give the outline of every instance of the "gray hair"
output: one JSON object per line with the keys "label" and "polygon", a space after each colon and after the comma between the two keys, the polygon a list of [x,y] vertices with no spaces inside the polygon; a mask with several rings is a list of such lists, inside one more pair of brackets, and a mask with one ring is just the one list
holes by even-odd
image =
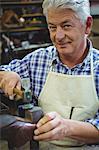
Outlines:
{"label": "gray hair", "polygon": [[42,7],[43,7],[43,12],[47,19],[47,12],[49,8],[67,8],[71,9],[76,12],[77,16],[81,19],[82,23],[85,23],[87,19],[88,16],[90,16],[90,9],[89,0],[44,0]]}

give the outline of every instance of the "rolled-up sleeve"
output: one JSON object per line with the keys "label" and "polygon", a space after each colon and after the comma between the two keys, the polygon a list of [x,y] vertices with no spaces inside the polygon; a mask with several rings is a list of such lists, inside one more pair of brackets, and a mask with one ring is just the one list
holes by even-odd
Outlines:
{"label": "rolled-up sleeve", "polygon": [[85,121],[90,123],[97,128],[99,131],[99,108],[98,111],[95,116],[94,118],[88,119]]}

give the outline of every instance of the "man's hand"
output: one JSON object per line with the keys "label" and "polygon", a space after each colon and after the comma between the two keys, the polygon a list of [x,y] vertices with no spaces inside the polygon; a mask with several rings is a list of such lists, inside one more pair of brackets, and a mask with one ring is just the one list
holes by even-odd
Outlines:
{"label": "man's hand", "polygon": [[60,115],[55,112],[51,112],[47,114],[41,119],[39,121],[37,124],[37,128],[38,129],[34,130],[34,140],[50,141],[55,140],[61,140],[65,138],[66,137],[71,138],[84,143],[89,144],[99,144],[99,130],[95,128],[92,124],[86,122],[73,120],[69,119],[65,119],[60,116]]}
{"label": "man's hand", "polygon": [[60,116],[60,115],[55,112],[52,112],[47,114],[41,119],[40,120],[37,124],[37,128],[34,132],[35,136],[34,137],[35,140],[42,140],[47,141],[51,140],[49,141],[54,140],[60,140],[64,138],[68,133],[69,135],[69,125],[67,129],[66,126],[65,119]]}
{"label": "man's hand", "polygon": [[21,81],[20,77],[17,73],[10,71],[1,71],[0,74],[0,87],[4,92],[7,96],[12,97],[13,97],[14,93],[13,94],[13,90],[16,86],[17,89],[21,89]]}

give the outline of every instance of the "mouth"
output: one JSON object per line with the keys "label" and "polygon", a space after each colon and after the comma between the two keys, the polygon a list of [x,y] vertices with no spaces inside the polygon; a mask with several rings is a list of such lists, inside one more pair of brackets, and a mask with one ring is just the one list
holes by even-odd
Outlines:
{"label": "mouth", "polygon": [[65,48],[69,45],[67,44],[71,44],[71,42],[67,42],[65,43],[56,43],[56,45],[62,48],[64,48],[65,46]]}

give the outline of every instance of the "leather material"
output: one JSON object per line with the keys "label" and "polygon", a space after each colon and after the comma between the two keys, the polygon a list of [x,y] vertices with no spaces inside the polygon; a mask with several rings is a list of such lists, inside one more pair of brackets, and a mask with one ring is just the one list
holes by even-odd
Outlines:
{"label": "leather material", "polygon": [[20,147],[26,143],[28,141],[33,140],[33,132],[35,128],[35,125],[30,123],[20,122],[22,121],[17,121],[15,122],[14,122],[11,124],[3,128],[2,127],[1,134],[1,139],[3,140],[7,140],[10,146],[13,147]]}

